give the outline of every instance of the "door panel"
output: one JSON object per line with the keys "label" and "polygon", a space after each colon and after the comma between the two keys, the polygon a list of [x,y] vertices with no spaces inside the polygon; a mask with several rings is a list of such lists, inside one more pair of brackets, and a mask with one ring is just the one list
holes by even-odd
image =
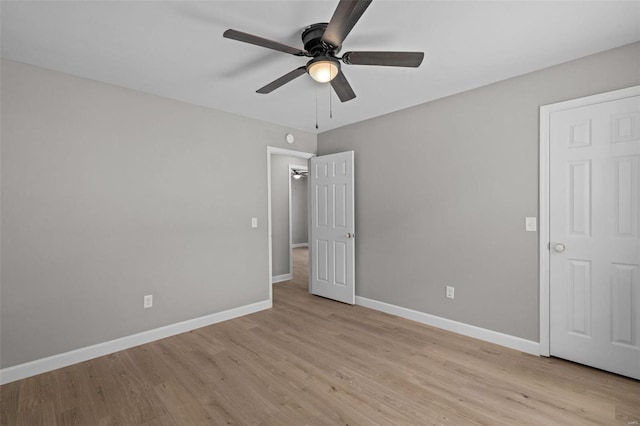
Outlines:
{"label": "door panel", "polygon": [[355,304],[355,279],[354,206],[353,151],[312,158],[309,179],[312,194],[311,201],[311,249],[310,253],[311,263],[310,285],[311,293],[350,304]]}
{"label": "door panel", "polygon": [[567,313],[567,323],[570,324],[569,330],[572,333],[590,337],[591,331],[590,323],[591,317],[591,264],[589,261],[575,260],[569,260],[569,303]]}
{"label": "door panel", "polygon": [[569,188],[569,196],[567,200],[569,204],[568,208],[569,216],[569,227],[572,235],[588,237],[590,235],[591,215],[591,169],[589,160],[582,160],[569,163],[569,180],[568,184]]}
{"label": "door panel", "polygon": [[638,310],[638,293],[637,289],[640,284],[638,281],[638,265],[612,264],[612,342],[619,344],[640,347],[640,328],[634,327],[633,317],[633,313]]}
{"label": "door panel", "polygon": [[324,282],[328,282],[328,269],[329,271],[328,262],[328,258],[329,254],[328,247],[328,242],[325,240],[317,240],[316,243],[317,250],[315,254],[316,258],[316,262],[314,264],[316,267],[316,280]]}
{"label": "door panel", "polygon": [[640,151],[639,126],[640,96],[559,111],[552,112],[550,118],[550,349],[552,355],[640,379],[640,283],[638,273],[640,261],[640,240],[638,235],[640,183],[639,167]]}
{"label": "door panel", "polygon": [[334,212],[334,225],[336,229],[341,229],[346,230],[347,226],[347,216],[346,218],[347,210],[346,206],[347,202],[347,192],[348,192],[346,184],[339,184],[334,186],[334,203],[335,207]]}
{"label": "door panel", "polygon": [[347,252],[348,249],[346,244],[342,242],[335,242],[335,247],[334,251],[335,255],[335,285],[339,285],[346,286],[348,281],[347,276],[346,264]]}
{"label": "door panel", "polygon": [[616,237],[638,238],[638,219],[639,215],[638,208],[638,183],[639,179],[638,172],[638,156],[626,156],[614,158],[614,186],[613,190],[614,198],[614,231]]}

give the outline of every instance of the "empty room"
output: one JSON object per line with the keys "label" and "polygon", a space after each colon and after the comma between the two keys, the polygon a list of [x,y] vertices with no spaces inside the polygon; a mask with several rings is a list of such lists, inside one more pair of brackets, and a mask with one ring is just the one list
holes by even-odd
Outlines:
{"label": "empty room", "polygon": [[0,10],[0,425],[105,425],[640,425],[640,1],[432,1],[372,0],[272,1],[2,1]]}

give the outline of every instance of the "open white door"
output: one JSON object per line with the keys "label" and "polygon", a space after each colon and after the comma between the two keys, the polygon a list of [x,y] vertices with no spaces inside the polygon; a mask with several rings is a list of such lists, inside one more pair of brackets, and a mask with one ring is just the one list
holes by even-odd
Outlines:
{"label": "open white door", "polygon": [[550,354],[634,378],[640,379],[640,179],[640,96],[634,96],[550,113]]}
{"label": "open white door", "polygon": [[354,189],[354,151],[310,158],[309,175],[310,219],[310,293],[350,304],[355,304],[355,276]]}

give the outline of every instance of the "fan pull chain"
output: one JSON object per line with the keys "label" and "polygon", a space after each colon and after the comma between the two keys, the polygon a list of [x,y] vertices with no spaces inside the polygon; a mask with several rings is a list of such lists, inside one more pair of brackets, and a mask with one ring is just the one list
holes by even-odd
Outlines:
{"label": "fan pull chain", "polygon": [[331,87],[330,83],[328,84],[329,90],[329,99],[330,115],[330,119],[332,119],[332,100]]}
{"label": "fan pull chain", "polygon": [[319,129],[318,122],[318,89],[316,86],[315,96],[316,94],[315,111],[315,116],[316,120],[315,127],[317,129]]}
{"label": "fan pull chain", "polygon": [[335,76],[333,74],[333,68],[330,68],[330,80],[328,85],[327,85],[329,88],[329,99],[330,115],[330,119],[332,119],[332,105],[331,86],[331,82]]}

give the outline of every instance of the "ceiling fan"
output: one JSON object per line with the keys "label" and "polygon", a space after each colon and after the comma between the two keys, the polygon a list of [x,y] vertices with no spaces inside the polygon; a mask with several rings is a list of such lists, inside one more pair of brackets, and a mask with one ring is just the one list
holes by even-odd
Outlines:
{"label": "ceiling fan", "polygon": [[291,168],[291,176],[295,179],[299,179],[308,177],[308,171],[303,169],[297,169],[293,168],[292,170]]}
{"label": "ceiling fan", "polygon": [[315,80],[322,83],[329,82],[342,103],[355,98],[355,94],[341,69],[340,61],[345,64],[352,65],[369,65],[407,67],[419,67],[424,57],[424,52],[365,51],[353,52],[346,52],[340,57],[336,56],[339,52],[346,37],[373,0],[340,0],[338,5],[329,23],[316,23],[305,28],[302,33],[303,50],[250,34],[231,29],[225,30],[224,37],[302,57],[312,58],[304,65],[280,77],[272,82],[257,90],[257,93],[265,94],[269,93],[307,72]]}

